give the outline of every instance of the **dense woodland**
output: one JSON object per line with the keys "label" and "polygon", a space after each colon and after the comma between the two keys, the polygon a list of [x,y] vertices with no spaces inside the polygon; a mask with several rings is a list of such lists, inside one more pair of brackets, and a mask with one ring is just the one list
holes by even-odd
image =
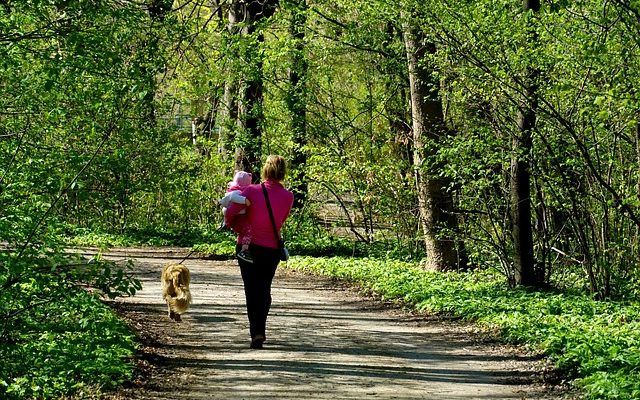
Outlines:
{"label": "dense woodland", "polygon": [[[186,234],[214,232],[222,219],[217,201],[237,168],[257,173],[267,154],[281,154],[291,162],[287,184],[297,196],[294,215],[285,228],[285,238],[292,243],[320,241],[338,232],[354,241],[351,255],[366,254],[369,248],[396,260],[418,261],[421,268],[436,272],[497,270],[511,290],[573,290],[601,302],[637,302],[640,274],[640,92],[640,3],[634,0],[582,1],[497,0],[371,1],[316,0],[0,0],[0,242],[0,336],[3,340],[57,290],[87,282],[113,295],[135,291],[135,283],[100,262],[79,269],[61,252],[68,238],[82,232]],[[47,315],[31,316],[31,324]]]}

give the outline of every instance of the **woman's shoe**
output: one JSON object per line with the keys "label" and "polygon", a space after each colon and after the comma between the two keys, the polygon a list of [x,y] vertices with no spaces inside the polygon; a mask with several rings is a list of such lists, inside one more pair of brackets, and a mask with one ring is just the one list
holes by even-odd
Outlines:
{"label": "woman's shoe", "polygon": [[252,263],[254,262],[250,253],[248,250],[241,250],[241,251],[237,253],[237,257],[245,262],[253,264]]}
{"label": "woman's shoe", "polygon": [[250,347],[252,349],[262,349],[263,347],[263,343],[265,340],[266,339],[264,335],[257,335],[252,339]]}

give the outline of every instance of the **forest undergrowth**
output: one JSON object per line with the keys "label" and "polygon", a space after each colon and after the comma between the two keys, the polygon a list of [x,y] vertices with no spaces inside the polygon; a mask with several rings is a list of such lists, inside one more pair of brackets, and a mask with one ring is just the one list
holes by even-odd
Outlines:
{"label": "forest undergrowth", "polygon": [[[363,247],[343,238],[301,236],[289,238],[288,245],[294,257],[282,266],[313,274],[319,274],[345,281],[382,300],[395,302],[416,311],[474,322],[496,334],[499,340],[523,346],[548,358],[563,377],[591,399],[631,399],[640,397],[640,303],[636,297],[598,302],[577,286],[537,291],[522,288],[509,288],[503,275],[493,268],[463,272],[429,272],[420,267],[420,261],[398,251],[380,248],[367,255]],[[93,293],[77,288],[66,293],[64,301],[48,301],[24,312],[20,322],[25,329],[5,327],[2,336],[7,345],[2,348],[3,366],[0,390],[7,399],[41,398],[46,399],[69,395],[81,396],[110,389],[132,378],[135,337]],[[232,257],[234,239],[228,231],[218,231],[188,235],[168,232],[154,236],[148,232],[131,232],[127,235],[110,235],[84,231],[66,239],[69,244],[80,246],[154,246],[183,245],[185,240],[193,240],[193,247],[201,256]]]}

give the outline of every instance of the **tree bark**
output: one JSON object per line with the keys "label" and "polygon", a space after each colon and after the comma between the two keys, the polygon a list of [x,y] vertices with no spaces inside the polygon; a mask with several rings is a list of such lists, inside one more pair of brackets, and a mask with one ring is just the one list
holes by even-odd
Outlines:
{"label": "tree bark", "polygon": [[289,84],[286,103],[292,119],[291,125],[294,148],[291,162],[295,175],[292,180],[291,188],[294,194],[294,208],[301,209],[306,202],[308,191],[308,184],[305,172],[305,167],[307,160],[307,154],[305,149],[307,142],[306,107],[306,80],[308,65],[305,54],[305,43],[306,15],[307,7],[306,0],[288,0],[287,4],[291,10],[291,19],[289,23],[289,33],[294,42],[291,58],[291,66],[288,72]]}
{"label": "tree bark", "polygon": [[[636,165],[639,171],[640,169],[640,123],[637,123],[636,126],[635,144],[636,150]],[[636,225],[635,228],[635,235],[634,246],[633,246],[636,251],[640,250],[640,226]],[[638,177],[636,183],[636,195],[638,200],[640,201],[640,177]]]}
{"label": "tree bark", "polygon": [[263,113],[262,109],[263,97],[262,56],[259,48],[265,39],[262,33],[256,32],[258,23],[262,20],[271,16],[275,11],[278,0],[256,0],[245,3],[240,1],[234,0],[231,7],[240,7],[235,10],[243,10],[243,27],[239,34],[245,37],[256,34],[256,43],[251,44],[256,47],[250,50],[245,56],[250,68],[255,68],[248,76],[241,90],[242,98],[239,103],[239,119],[242,127],[237,134],[244,135],[240,140],[236,140],[235,163],[235,169],[251,172],[256,178],[260,167],[260,161],[262,142],[262,129]]}
{"label": "tree bark", "polygon": [[457,220],[453,210],[453,197],[446,189],[450,181],[440,176],[439,170],[442,166],[434,162],[438,147],[449,133],[444,122],[442,102],[439,96],[439,81],[433,78],[430,70],[422,65],[428,54],[434,54],[436,49],[434,44],[424,42],[424,37],[408,20],[403,25],[403,36],[407,55],[411,102],[415,172],[420,220],[423,228],[427,260],[425,268],[440,271],[466,268],[467,260],[462,242],[458,246],[451,234],[457,231]]}
{"label": "tree bark", "polygon": [[[238,84],[237,79],[233,71],[234,62],[239,58],[239,54],[228,54],[231,65],[227,65],[226,70],[227,79],[225,80],[221,111],[217,124],[219,128],[218,147],[218,152],[223,160],[227,159],[227,154],[231,151],[232,143],[238,127]],[[231,0],[227,13],[227,26],[226,37],[228,41],[238,40],[241,36],[241,31],[238,25],[244,20],[244,12],[240,0]],[[221,13],[221,6],[219,9]]]}
{"label": "tree bark", "polygon": [[[245,84],[243,92],[243,101],[240,110],[241,113],[240,118],[242,126],[241,134],[246,135],[246,139],[242,140],[243,144],[236,148],[235,169],[253,173],[255,179],[260,168],[260,156],[262,141],[262,130],[261,123],[263,119],[263,112],[262,108],[263,98],[263,84],[262,73],[259,72]],[[253,67],[260,71],[262,70],[262,60],[259,55],[253,63]],[[257,40],[261,43],[263,40],[262,34]]]}
{"label": "tree bark", "polygon": [[[541,284],[539,275],[536,271],[536,267],[534,255],[531,207],[531,164],[530,160],[533,148],[532,133],[536,126],[537,90],[535,81],[537,76],[535,68],[529,67],[525,79],[525,94],[518,115],[518,131],[512,142],[512,150],[510,187],[512,227],[512,237],[514,248],[514,273],[515,285],[537,286]],[[539,0],[523,0],[523,7],[525,12],[537,12],[540,7]],[[531,32],[527,46],[536,46],[535,35]]]}
{"label": "tree bark", "polygon": [[[410,121],[410,114],[407,90],[409,86],[408,75],[400,69],[394,69],[387,63],[383,63],[380,67],[381,72],[384,77],[384,85],[386,93],[392,93],[397,92],[396,98],[400,101],[388,101],[384,102],[384,107],[390,130],[393,134],[395,144],[394,148],[396,155],[406,167],[401,167],[402,185],[407,187],[411,182],[413,173],[410,167],[413,165],[413,145],[410,139],[412,132]],[[396,40],[402,40],[402,32],[396,30],[393,23],[388,22],[386,26],[387,35],[389,39],[383,43],[383,51],[387,54],[393,54],[390,44]]]}
{"label": "tree bark", "polygon": [[218,133],[218,153],[224,161],[227,157],[227,155],[232,138],[235,131],[234,127],[237,123],[237,97],[236,93],[237,89],[235,82],[228,78],[224,85],[224,89],[221,110],[217,124],[219,130]]}

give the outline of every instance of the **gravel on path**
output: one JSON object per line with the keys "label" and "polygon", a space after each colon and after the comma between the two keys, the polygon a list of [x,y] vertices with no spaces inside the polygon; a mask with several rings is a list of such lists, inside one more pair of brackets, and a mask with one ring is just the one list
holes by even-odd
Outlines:
{"label": "gravel on path", "polygon": [[138,334],[143,342],[138,361],[139,370],[136,380],[127,386],[105,396],[107,400],[144,399],[395,399],[560,399],[563,394],[541,382],[544,360],[512,347],[485,340],[473,325],[442,321],[417,315],[365,298],[346,286],[328,279],[299,273],[279,267],[272,290],[273,303],[267,326],[267,339],[264,350],[249,350],[248,323],[245,312],[242,282],[236,262],[188,259],[183,262],[191,271],[193,304],[181,323],[172,322],[167,316],[160,289],[160,271],[163,265],[183,258],[173,251],[160,253],[123,251],[107,253],[104,257],[119,261],[135,256],[135,274],[143,283],[143,289],[133,297],[121,299],[111,303]]}

